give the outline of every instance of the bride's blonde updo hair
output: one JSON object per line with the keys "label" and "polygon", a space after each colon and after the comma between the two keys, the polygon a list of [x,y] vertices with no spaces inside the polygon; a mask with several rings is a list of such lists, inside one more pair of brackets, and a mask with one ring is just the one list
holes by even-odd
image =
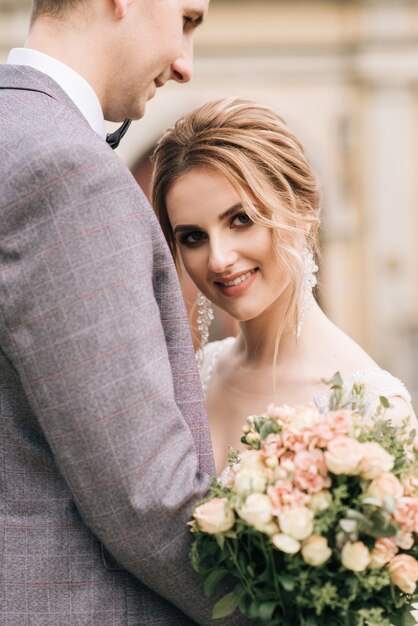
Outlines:
{"label": "bride's blonde updo hair", "polygon": [[168,129],[159,141],[153,154],[154,168],[152,183],[152,203],[173,256],[177,260],[177,248],[166,206],[166,196],[174,182],[195,168],[212,170],[226,177],[241,199],[244,209],[253,222],[272,230],[273,245],[277,255],[278,263],[287,270],[290,280],[289,301],[285,322],[297,323],[299,303],[303,278],[303,255],[306,247],[318,257],[318,242],[317,233],[319,224],[320,192],[318,180],[300,142],[289,129],[283,119],[269,108],[241,98],[224,98],[207,103],[178,120],[173,129]]}

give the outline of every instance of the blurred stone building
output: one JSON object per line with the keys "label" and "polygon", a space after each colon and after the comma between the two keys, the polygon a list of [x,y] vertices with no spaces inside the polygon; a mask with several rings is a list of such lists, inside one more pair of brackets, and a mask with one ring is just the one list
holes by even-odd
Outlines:
{"label": "blurred stone building", "polygon": [[[148,154],[164,129],[183,113],[212,98],[228,95],[241,95],[269,104],[285,118],[304,143],[323,184],[321,287],[321,304],[331,318],[357,340],[384,367],[401,377],[418,400],[418,2],[414,0],[212,0],[207,22],[196,34],[195,78],[189,85],[167,85],[149,105],[146,119],[134,123],[118,152],[146,189],[149,176]],[[0,0],[0,56],[3,61],[8,49],[24,41],[30,3],[26,0]]]}

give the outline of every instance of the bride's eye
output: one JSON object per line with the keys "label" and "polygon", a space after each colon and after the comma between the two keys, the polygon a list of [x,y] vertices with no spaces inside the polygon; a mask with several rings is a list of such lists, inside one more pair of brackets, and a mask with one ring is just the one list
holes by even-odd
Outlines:
{"label": "bride's eye", "polygon": [[236,215],[232,218],[231,225],[235,226],[242,227],[249,225],[253,223],[250,217],[244,212],[241,212]]}
{"label": "bride's eye", "polygon": [[190,247],[195,247],[207,240],[207,234],[202,231],[189,231],[191,232],[186,232],[182,234],[179,238],[180,244]]}

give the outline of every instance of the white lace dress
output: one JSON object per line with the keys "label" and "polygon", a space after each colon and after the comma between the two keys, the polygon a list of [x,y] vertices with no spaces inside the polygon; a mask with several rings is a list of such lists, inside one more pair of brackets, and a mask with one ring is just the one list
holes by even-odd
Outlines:
{"label": "white lace dress", "polygon": [[[411,397],[405,386],[400,380],[381,368],[376,367],[356,371],[348,378],[343,383],[348,392],[355,383],[365,383],[365,417],[373,415],[380,401],[380,396],[384,396],[389,399],[397,397],[402,398],[408,405],[411,411],[410,415],[414,417],[414,413],[411,402]],[[222,340],[212,342],[206,345],[204,352],[204,358],[201,370],[201,378],[205,395],[212,376],[215,364],[222,351],[234,343],[236,337],[229,337]],[[315,402],[320,406],[326,407],[328,398],[329,391],[315,398]]]}

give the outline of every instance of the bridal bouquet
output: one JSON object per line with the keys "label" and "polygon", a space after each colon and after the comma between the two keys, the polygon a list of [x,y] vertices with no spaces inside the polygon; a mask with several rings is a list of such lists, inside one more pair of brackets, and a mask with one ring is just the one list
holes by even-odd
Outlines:
{"label": "bridal bouquet", "polygon": [[414,432],[408,433],[407,419],[401,428],[392,426],[384,418],[384,410],[390,405],[384,397],[372,421],[364,422],[363,385],[355,385],[349,394],[345,394],[341,378],[337,373],[332,380],[329,406],[325,412],[312,406],[282,407],[269,406],[266,414],[248,417],[242,440],[248,450],[241,454],[231,452],[230,465],[222,479],[214,481],[208,498],[196,506],[190,523],[194,538],[191,551],[192,566],[204,579],[204,591],[209,597],[221,579],[228,575],[233,582],[232,591],[214,605],[213,618],[222,618],[237,609],[260,624],[275,626],[407,626],[416,623],[410,612],[410,603],[417,599],[415,592],[418,579],[418,442]]}

